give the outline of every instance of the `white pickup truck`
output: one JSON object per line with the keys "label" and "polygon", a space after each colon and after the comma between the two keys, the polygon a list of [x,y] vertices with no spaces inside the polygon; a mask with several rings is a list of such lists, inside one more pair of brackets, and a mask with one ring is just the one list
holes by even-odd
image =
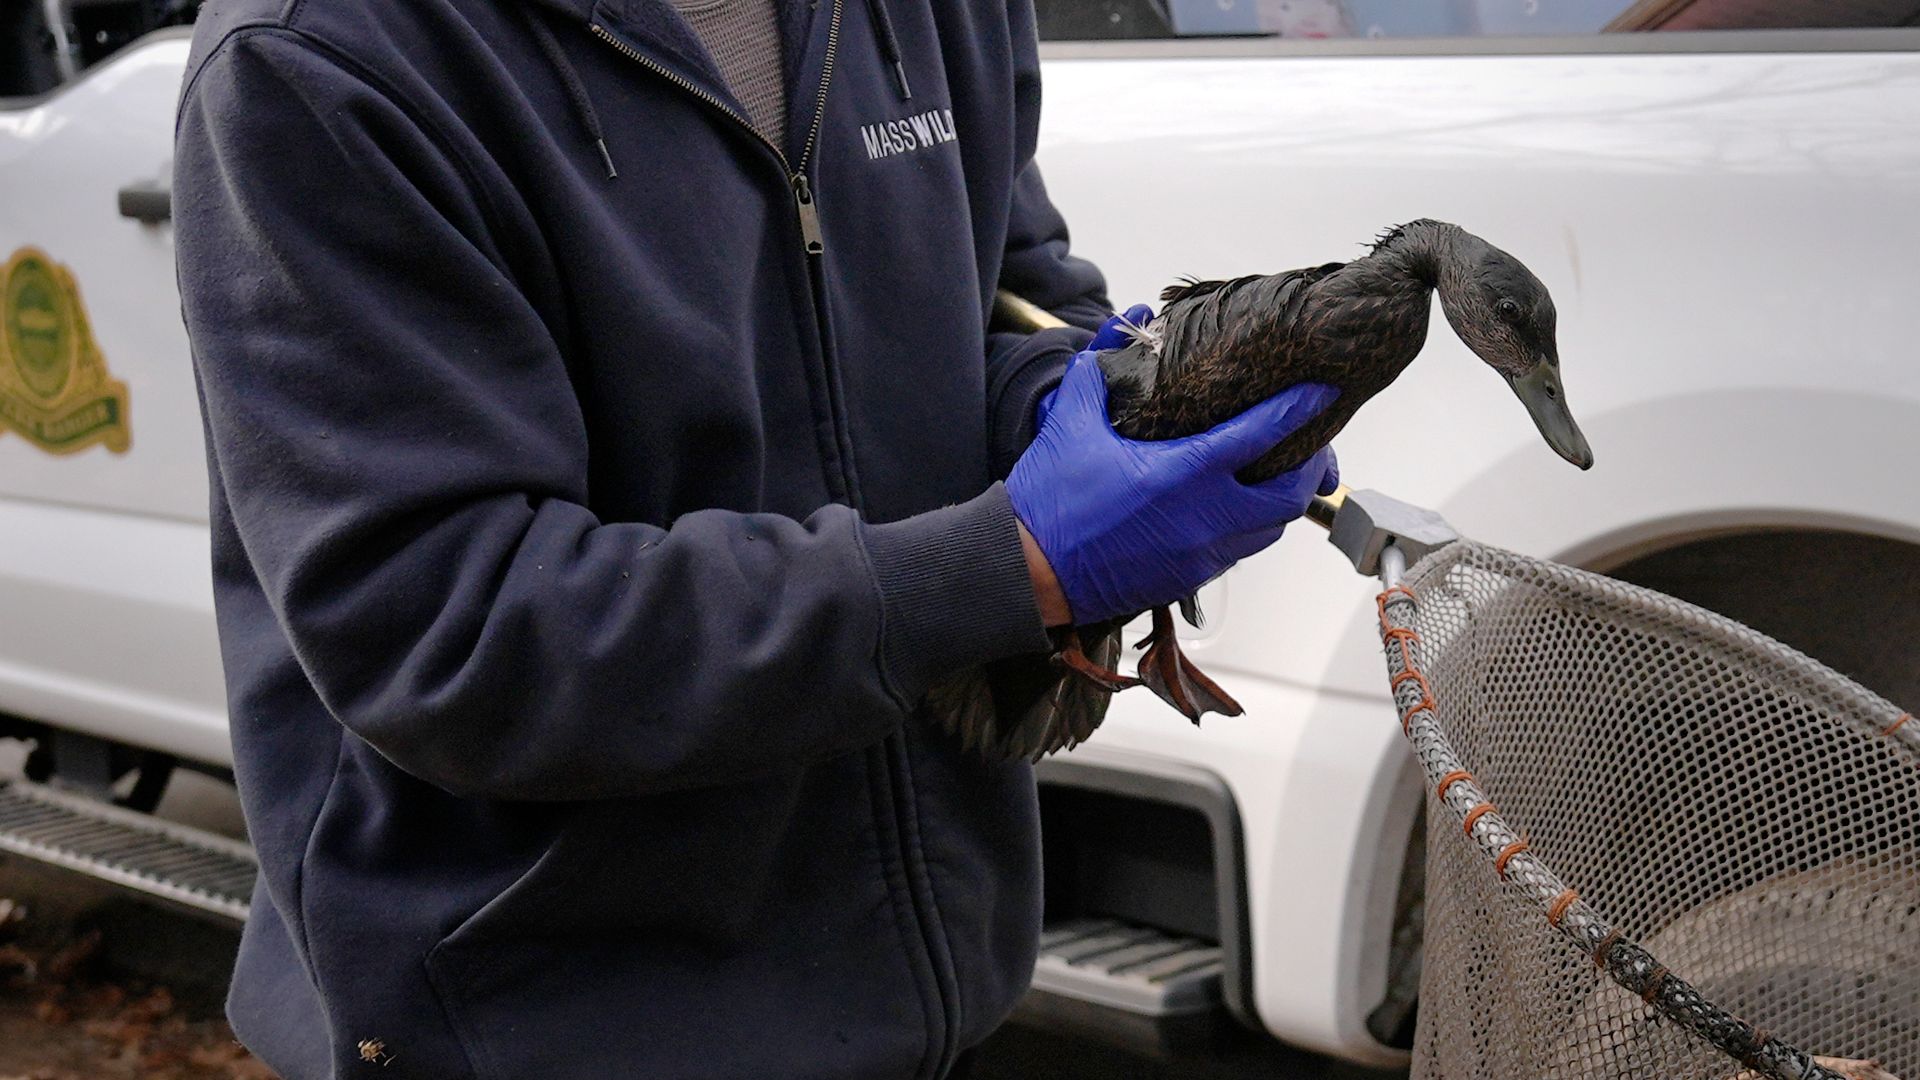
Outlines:
{"label": "white pickup truck", "polygon": [[[1216,277],[1349,258],[1382,227],[1419,216],[1454,220],[1525,259],[1556,295],[1566,385],[1599,464],[1578,475],[1542,446],[1524,414],[1439,322],[1424,357],[1347,429],[1337,444],[1349,479],[1437,509],[1475,538],[1615,573],[1723,611],[1822,658],[1897,702],[1920,703],[1920,667],[1899,643],[1920,637],[1920,483],[1920,257],[1920,29],[1920,1],[1456,0],[1040,0],[1047,95],[1041,157],[1054,196],[1122,303],[1150,297],[1180,273]],[[188,49],[186,0],[0,0],[0,734],[31,741],[30,775],[149,807],[175,765],[220,774],[230,754],[211,604],[201,426],[174,283],[167,201],[172,114]],[[1418,983],[1421,793],[1388,706],[1366,583],[1304,526],[1212,587],[1190,650],[1247,710],[1197,730],[1147,696],[1122,695],[1096,740],[1043,766],[1050,925],[1028,1018],[1092,1024],[1118,1039],[1214,1017],[1362,1064],[1404,1063]],[[1211,961],[1151,986],[1072,946],[1097,933],[1179,940]],[[1612,29],[1748,27],[1683,33],[1598,33]]]}

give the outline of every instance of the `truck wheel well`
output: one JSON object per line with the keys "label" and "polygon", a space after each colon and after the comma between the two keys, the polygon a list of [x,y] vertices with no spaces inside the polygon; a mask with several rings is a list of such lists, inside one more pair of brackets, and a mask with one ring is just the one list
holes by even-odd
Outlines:
{"label": "truck wheel well", "polygon": [[1912,642],[1920,637],[1920,604],[1902,603],[1920,579],[1920,545],[1860,533],[1802,528],[1767,528],[1720,534],[1689,540],[1603,568],[1610,576],[1672,595],[1727,616],[1816,658],[1905,709],[1920,705],[1920,666],[1912,662]]}

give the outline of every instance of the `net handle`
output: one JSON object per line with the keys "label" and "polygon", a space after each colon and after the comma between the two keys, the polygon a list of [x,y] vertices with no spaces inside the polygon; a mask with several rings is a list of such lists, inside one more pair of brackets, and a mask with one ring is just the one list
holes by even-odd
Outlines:
{"label": "net handle", "polygon": [[1393,697],[1405,736],[1435,797],[1488,859],[1501,883],[1525,896],[1554,930],[1577,946],[1616,984],[1636,995],[1666,1018],[1769,1080],[1845,1080],[1809,1054],[1740,1019],[1710,1001],[1608,922],[1530,850],[1526,839],[1508,825],[1454,751],[1439,724],[1431,688],[1416,659],[1418,598],[1403,582],[1408,565],[1404,553],[1391,543],[1381,553],[1379,569],[1383,590],[1377,598],[1380,629]]}

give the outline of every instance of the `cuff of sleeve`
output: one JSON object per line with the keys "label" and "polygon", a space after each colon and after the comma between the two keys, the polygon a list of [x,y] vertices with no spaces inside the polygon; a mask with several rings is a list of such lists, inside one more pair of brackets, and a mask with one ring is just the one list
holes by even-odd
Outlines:
{"label": "cuff of sleeve", "polygon": [[861,526],[861,536],[873,566],[883,608],[879,660],[884,678],[904,707],[911,708],[934,683],[959,670],[1000,658],[1050,648],[1024,558],[1017,525],[1005,488],[997,483],[971,501],[886,524]]}
{"label": "cuff of sleeve", "polygon": [[1035,412],[1040,401],[1060,383],[1068,360],[1091,340],[1091,334],[1077,327],[1045,329],[1026,336],[997,368],[995,384],[989,388],[991,462],[995,477],[1006,477],[1035,436]]}

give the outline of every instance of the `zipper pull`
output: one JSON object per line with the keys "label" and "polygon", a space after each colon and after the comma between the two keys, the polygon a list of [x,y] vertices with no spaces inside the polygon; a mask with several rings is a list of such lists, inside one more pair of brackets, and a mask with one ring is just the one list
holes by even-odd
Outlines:
{"label": "zipper pull", "polygon": [[820,255],[824,249],[817,210],[809,183],[804,173],[795,173],[792,182],[805,249],[808,255]]}

